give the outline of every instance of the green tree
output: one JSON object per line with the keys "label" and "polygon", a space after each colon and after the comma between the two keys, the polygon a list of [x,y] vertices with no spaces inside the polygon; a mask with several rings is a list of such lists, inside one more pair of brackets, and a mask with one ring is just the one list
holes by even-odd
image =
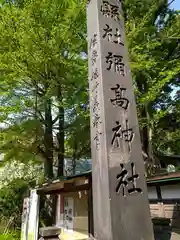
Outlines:
{"label": "green tree", "polygon": [[157,0],[152,1],[136,0],[132,1],[126,0],[123,3],[125,14],[126,31],[130,56],[131,66],[136,94],[137,99],[138,115],[140,123],[143,155],[147,163],[149,173],[153,173],[151,167],[158,164],[157,152],[163,141],[155,138],[158,131],[160,120],[169,113],[172,103],[171,98],[172,86],[176,86],[179,81],[179,74],[180,70],[179,55],[180,20],[178,12],[169,9],[168,1],[166,0],[157,1]]}
{"label": "green tree", "polygon": [[159,145],[157,146],[160,151],[162,151],[168,155],[174,155],[178,157],[178,154],[180,157],[180,98],[179,91],[177,91],[175,96],[171,104],[170,105],[170,110],[167,115],[166,115],[158,122],[157,129],[155,136],[159,143]]}
{"label": "green tree", "polygon": [[[0,28],[3,33],[0,38],[2,46],[1,63],[2,80],[1,89],[1,118],[9,126],[1,130],[1,138],[3,142],[0,150],[5,153],[5,158],[18,160],[22,161],[23,158],[32,159],[37,158],[44,161],[45,176],[48,178],[53,178],[53,169],[54,155],[57,155],[58,161],[58,175],[63,175],[64,145],[65,131],[69,125],[69,120],[66,121],[66,113],[76,105],[80,108],[81,102],[87,102],[87,92],[82,93],[83,90],[87,88],[87,68],[85,62],[80,55],[86,47],[85,34],[86,25],[85,20],[85,4],[76,0],[68,1],[37,1],[29,0],[16,4],[8,3],[4,4],[0,11],[1,24]],[[53,143],[56,138],[58,144]]]}
{"label": "green tree", "polygon": [[20,179],[16,179],[14,180],[1,188],[0,195],[0,217],[1,221],[8,223],[11,218],[13,220],[11,224],[11,229],[19,228],[20,230],[21,224],[21,218],[23,202],[23,199],[26,195],[29,188],[29,183]]}
{"label": "green tree", "polygon": [[[2,143],[0,149],[5,155],[7,162],[12,159],[22,161],[29,160],[37,162],[43,161],[46,178],[53,178],[53,163],[57,162],[59,175],[63,175],[63,166],[64,156],[71,156],[75,162],[81,157],[89,156],[90,148],[87,77],[87,61],[82,57],[82,53],[87,53],[86,32],[85,1],[71,0],[72,1],[27,0],[25,1],[14,1],[6,3],[0,8],[0,27],[1,33],[0,40],[1,48],[0,57],[1,85],[0,102],[1,100],[0,115],[1,122],[6,123],[6,128],[2,129],[0,135]],[[171,98],[172,87],[176,87],[179,83],[179,72],[180,68],[179,57],[179,48],[180,20],[178,12],[170,10],[166,0],[133,0],[124,0],[123,4],[127,38],[137,104],[139,121],[140,120],[143,155],[147,163],[148,171],[152,173],[151,167],[158,164],[157,151],[165,149],[168,143],[157,137],[158,131],[163,132],[164,128],[161,122],[172,110],[174,103]],[[174,132],[167,128],[165,135],[169,134],[172,140]],[[175,115],[178,116],[178,110]]]}

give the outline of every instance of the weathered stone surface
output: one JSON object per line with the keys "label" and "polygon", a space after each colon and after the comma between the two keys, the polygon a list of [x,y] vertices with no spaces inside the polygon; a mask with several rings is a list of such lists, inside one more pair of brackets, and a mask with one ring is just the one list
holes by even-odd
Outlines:
{"label": "weathered stone surface", "polygon": [[50,236],[50,237],[54,236],[58,236],[61,232],[61,228],[55,227],[44,227],[46,228],[41,228],[39,229],[39,233],[42,237],[46,237]]}
{"label": "weathered stone surface", "polygon": [[118,0],[90,0],[87,7],[88,27],[88,41],[89,73],[91,124],[91,144],[93,164],[93,184],[94,220],[95,238],[99,240],[150,240],[154,239],[147,194],[147,190],[144,173],[145,172],[143,160],[141,153],[141,147],[135,100],[132,83],[132,79],[128,61],[128,56],[124,32],[124,25],[122,16],[118,13],[121,8]]}
{"label": "weathered stone surface", "polygon": [[50,237],[42,237],[38,240],[59,240],[61,238],[57,237],[52,237],[54,238]]}

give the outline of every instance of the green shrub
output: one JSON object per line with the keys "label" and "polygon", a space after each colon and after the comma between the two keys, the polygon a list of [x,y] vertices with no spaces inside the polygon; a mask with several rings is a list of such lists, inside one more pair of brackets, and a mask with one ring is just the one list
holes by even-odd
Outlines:
{"label": "green shrub", "polygon": [[5,234],[0,234],[0,240],[20,240],[20,232],[17,231],[15,232],[16,231]]}
{"label": "green shrub", "polygon": [[[16,179],[8,184],[8,185],[2,187],[0,191],[0,219],[4,221],[10,226],[7,227],[12,229],[19,228],[21,227],[21,218],[23,201],[24,195],[28,189],[28,183],[20,179]],[[10,223],[8,222],[11,221]]]}

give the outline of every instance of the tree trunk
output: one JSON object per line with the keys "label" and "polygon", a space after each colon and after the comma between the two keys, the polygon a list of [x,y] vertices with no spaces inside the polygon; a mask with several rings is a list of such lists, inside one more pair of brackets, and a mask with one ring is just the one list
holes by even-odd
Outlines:
{"label": "tree trunk", "polygon": [[60,87],[59,85],[58,90],[58,94],[59,110],[59,132],[57,136],[58,136],[58,143],[59,147],[58,158],[58,176],[63,176],[64,174],[64,109],[62,99],[61,85]]}
{"label": "tree trunk", "polygon": [[160,164],[159,160],[157,158],[154,153],[153,146],[153,138],[152,140],[153,132],[153,127],[151,122],[151,118],[152,119],[150,106],[146,105],[147,106],[144,106],[142,113],[141,111],[141,116],[142,118],[146,118],[146,125],[142,128],[141,133],[142,147],[144,152],[146,156],[145,158],[146,164],[147,175],[152,175],[156,173],[159,170]]}
{"label": "tree trunk", "polygon": [[45,103],[44,101],[45,107],[45,130],[44,137],[45,155],[46,157],[44,163],[44,170],[45,178],[52,179],[53,179],[53,142],[52,125],[53,125],[52,122],[51,104],[51,99],[45,99]]}
{"label": "tree trunk", "polygon": [[[53,171],[53,134],[52,129],[53,125],[52,114],[52,104],[51,99],[49,99],[45,98],[44,104],[45,114],[45,127],[44,140],[45,152],[44,167],[44,171],[45,179],[53,179],[54,176]],[[50,199],[48,199],[46,198],[44,203],[45,211],[48,211],[47,220],[46,225],[47,223],[49,227],[50,226],[53,224],[53,215],[55,210],[54,209],[54,204],[50,205],[48,204],[54,201],[53,196],[51,196]]]}
{"label": "tree trunk", "polygon": [[[146,123],[144,127],[144,124],[140,131],[142,147],[143,152],[148,156],[148,148],[149,144],[148,131],[147,120],[148,122],[147,110],[147,106],[145,106],[145,103],[144,105],[140,111],[140,119],[146,120]],[[137,79],[137,86],[139,91],[143,94],[145,94],[147,91],[147,84],[143,82],[140,80],[138,81]],[[139,76],[139,79],[142,79],[143,77],[144,76]]]}
{"label": "tree trunk", "polygon": [[76,173],[76,167],[77,153],[77,143],[75,139],[74,142],[74,146],[72,160],[72,167],[73,169],[72,172],[74,176]]}
{"label": "tree trunk", "polygon": [[[154,156],[152,142],[152,136],[153,130],[151,126],[151,117],[152,119],[151,112],[151,106],[148,104],[150,103],[144,103],[144,105],[142,109],[141,108],[140,116],[144,121],[145,119],[145,126],[144,124],[140,131],[142,146],[143,155],[146,167],[146,175],[152,175],[154,171],[154,166],[156,165],[156,161]],[[147,83],[143,82],[143,83],[139,81],[139,83],[137,80],[137,85],[140,92],[144,94],[148,92],[148,88]]]}
{"label": "tree trunk", "polygon": [[[141,134],[142,147],[144,152],[148,155],[148,148],[149,142],[148,133],[148,129],[147,124],[144,126],[143,126],[140,132]],[[145,107],[144,106],[140,114],[140,115],[142,119],[147,119],[147,115]]]}

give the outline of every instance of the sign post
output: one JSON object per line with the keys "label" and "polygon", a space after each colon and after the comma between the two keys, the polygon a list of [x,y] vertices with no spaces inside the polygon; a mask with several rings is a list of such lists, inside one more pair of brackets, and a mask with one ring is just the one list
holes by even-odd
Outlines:
{"label": "sign post", "polygon": [[38,194],[37,196],[37,191],[36,189],[32,189],[30,193],[30,200],[29,198],[30,206],[28,222],[28,240],[37,240],[38,238],[38,233],[39,215],[39,210],[40,198]]}
{"label": "sign post", "polygon": [[28,238],[27,239],[28,235],[28,225],[29,209],[29,199],[30,198],[26,197],[23,202],[23,207],[22,216],[21,221],[22,219],[21,228],[21,240],[27,240]]}
{"label": "sign post", "polygon": [[133,90],[132,79],[128,59],[128,53],[125,40],[124,25],[120,0],[89,0],[87,8],[88,31],[89,80],[90,91],[91,125],[91,143],[93,166],[92,172],[93,176],[94,229],[95,233],[95,238],[99,240],[153,240],[154,238],[147,193],[144,164],[141,152],[140,138],[136,107]]}

